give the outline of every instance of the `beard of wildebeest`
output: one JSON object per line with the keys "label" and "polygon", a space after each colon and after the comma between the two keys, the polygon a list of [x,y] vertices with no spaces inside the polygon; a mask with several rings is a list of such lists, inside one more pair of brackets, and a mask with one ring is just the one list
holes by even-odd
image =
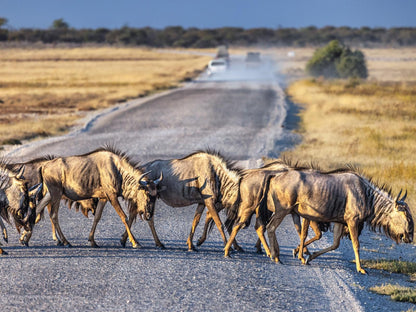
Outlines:
{"label": "beard of wildebeest", "polygon": [[370,226],[371,230],[378,230],[383,229],[385,234],[397,243],[403,242],[406,243],[410,243],[413,241],[414,227],[413,219],[411,215],[410,209],[405,201],[407,194],[407,190],[402,198],[400,198],[402,191],[400,191],[395,200],[385,200],[384,198],[380,199],[373,199],[375,203],[374,215],[371,219]]}
{"label": "beard of wildebeest", "polygon": [[101,202],[110,201],[125,226],[134,248],[138,247],[138,243],[133,236],[127,223],[127,218],[117,198],[121,197],[129,203],[129,208],[134,207],[139,215],[143,216],[147,220],[152,218],[154,207],[155,196],[150,195],[146,186],[150,181],[145,182],[145,172],[136,164],[132,162],[125,154],[110,147],[105,147],[83,155],[56,158],[45,163],[41,169],[41,175],[44,183],[43,198],[38,205],[36,215],[40,214],[47,204],[51,204],[50,215],[53,224],[64,245],[70,245],[63,234],[58,221],[59,203],[63,195],[71,201],[79,201],[93,198],[97,198]]}
{"label": "beard of wildebeest", "polygon": [[9,221],[9,215],[11,215],[17,224],[23,226],[25,225],[23,221],[24,217],[28,214],[29,199],[27,186],[27,182],[24,178],[24,166],[21,167],[18,172],[14,172],[9,170],[2,166],[0,168],[2,179],[0,190],[0,203],[1,215],[5,220]]}

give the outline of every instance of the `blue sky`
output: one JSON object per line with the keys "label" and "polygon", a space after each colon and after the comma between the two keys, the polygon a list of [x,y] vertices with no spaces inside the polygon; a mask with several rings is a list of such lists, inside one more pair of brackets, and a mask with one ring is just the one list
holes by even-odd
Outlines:
{"label": "blue sky", "polygon": [[163,28],[167,26],[176,26],[204,28],[216,28],[229,26],[247,28],[264,27],[271,28],[286,27],[329,26],[372,27],[416,27],[416,0],[264,0],[151,0],[145,1],[119,0],[0,0],[0,16],[8,19],[8,27],[13,29],[22,28],[49,28],[55,19],[62,18],[73,28],[119,28],[125,26]]}

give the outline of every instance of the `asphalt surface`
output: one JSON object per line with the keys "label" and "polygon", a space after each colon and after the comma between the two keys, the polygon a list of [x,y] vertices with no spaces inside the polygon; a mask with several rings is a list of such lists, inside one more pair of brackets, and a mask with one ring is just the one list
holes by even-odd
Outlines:
{"label": "asphalt surface", "polygon": [[[124,228],[113,208],[107,204],[95,236],[99,249],[90,248],[87,239],[93,220],[61,205],[60,222],[63,232],[74,247],[70,248],[56,246],[52,239],[48,214],[35,228],[29,248],[18,245],[18,233],[9,225],[9,243],[3,247],[10,255],[1,257],[0,311],[303,311],[384,311],[407,310],[410,305],[393,303],[388,298],[369,293],[366,287],[380,278],[376,273],[367,277],[355,273],[355,264],[349,261],[354,258],[350,240],[343,241],[340,248],[315,260],[308,266],[302,266],[298,260],[292,258],[292,250],[300,242],[289,217],[277,230],[283,264],[275,264],[264,255],[256,254],[254,246],[257,238],[252,225],[238,234],[237,239],[246,252],[232,254],[231,260],[223,258],[223,244],[217,229],[213,229],[205,243],[195,252],[187,252],[186,241],[196,207],[172,208],[158,201],[154,218],[159,237],[166,247],[165,251],[156,248],[146,222],[140,221],[133,225],[132,231],[143,247],[134,250],[129,243],[125,249],[120,246],[119,240]],[[90,117],[83,127],[65,136],[30,143],[8,152],[7,156],[17,161],[22,161],[47,154],[68,155],[85,153],[105,144],[111,144],[144,162],[159,158],[164,159],[182,157],[196,150],[210,148],[216,149],[226,156],[239,161],[242,167],[257,167],[262,156],[278,156],[281,151],[291,147],[299,139],[287,129],[294,116],[286,116],[287,106],[284,94],[269,64],[258,68],[238,68],[234,71],[212,77],[204,76],[180,89],[129,102]],[[391,243],[378,236],[367,236],[368,245],[373,241],[387,249]],[[332,235],[328,234],[312,248],[326,247],[331,243]],[[202,223],[197,230],[195,240],[200,236]]]}

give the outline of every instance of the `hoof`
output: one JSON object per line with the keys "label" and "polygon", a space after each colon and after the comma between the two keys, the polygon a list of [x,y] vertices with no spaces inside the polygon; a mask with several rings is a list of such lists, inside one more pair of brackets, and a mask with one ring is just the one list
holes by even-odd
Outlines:
{"label": "hoof", "polygon": [[100,246],[94,242],[93,244],[91,241],[91,247],[94,248],[100,248]]}
{"label": "hoof", "polygon": [[193,245],[192,247],[188,248],[188,252],[198,252],[198,248],[197,250]]}
{"label": "hoof", "polygon": [[311,262],[310,255],[307,255],[305,259],[305,263],[303,264],[308,265],[310,265],[310,260]]}
{"label": "hoof", "polygon": [[368,275],[368,274],[365,270],[361,268],[362,269],[358,269],[357,271],[362,274],[364,275]]}
{"label": "hoof", "polygon": [[203,244],[204,240],[202,240],[200,239],[202,238],[198,239],[197,244],[197,246],[199,246]]}
{"label": "hoof", "polygon": [[143,247],[139,244],[134,245],[132,246],[134,250],[135,249],[140,249]]}
{"label": "hoof", "polygon": [[256,252],[258,254],[263,254],[263,251],[261,249],[257,249]]}
{"label": "hoof", "polygon": [[19,240],[22,245],[26,247],[28,247],[29,246],[27,241],[21,240]]}
{"label": "hoof", "polygon": [[63,246],[67,248],[72,248],[72,245],[68,242],[66,243],[64,243]]}
{"label": "hoof", "polygon": [[121,238],[120,243],[123,248],[126,247],[126,241],[122,239]]}
{"label": "hoof", "polygon": [[244,249],[242,247],[238,246],[233,248],[236,252],[244,252]]}
{"label": "hoof", "polygon": [[156,246],[157,248],[163,250],[167,248],[162,244],[157,244]]}
{"label": "hoof", "polygon": [[297,253],[296,249],[293,249],[292,254],[293,258],[296,258]]}

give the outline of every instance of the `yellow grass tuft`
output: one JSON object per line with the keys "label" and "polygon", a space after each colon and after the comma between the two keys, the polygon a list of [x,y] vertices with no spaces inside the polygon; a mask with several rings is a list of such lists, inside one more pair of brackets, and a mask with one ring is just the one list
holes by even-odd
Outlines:
{"label": "yellow grass tuft", "polygon": [[385,284],[381,286],[375,286],[370,288],[370,291],[380,294],[390,296],[392,300],[396,301],[405,302],[416,303],[416,288],[406,287],[401,286],[399,285]]}

